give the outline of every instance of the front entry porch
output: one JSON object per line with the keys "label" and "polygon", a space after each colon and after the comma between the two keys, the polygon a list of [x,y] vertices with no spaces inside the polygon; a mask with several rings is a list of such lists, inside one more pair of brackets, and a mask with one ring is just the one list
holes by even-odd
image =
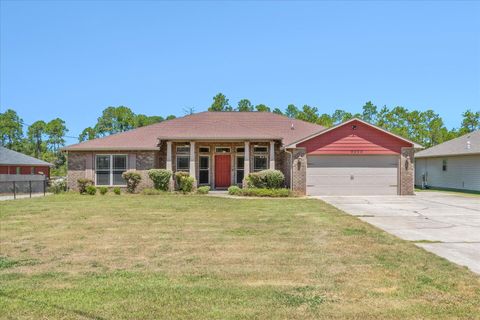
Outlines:
{"label": "front entry porch", "polygon": [[182,171],[187,172],[195,178],[198,186],[209,186],[214,190],[224,190],[233,185],[243,186],[244,177],[249,173],[269,169],[274,169],[279,160],[275,153],[279,153],[280,143],[276,141],[233,141],[225,142],[203,141],[167,141],[162,144],[166,149],[167,152],[160,150],[160,154],[166,154],[165,168],[174,172]]}

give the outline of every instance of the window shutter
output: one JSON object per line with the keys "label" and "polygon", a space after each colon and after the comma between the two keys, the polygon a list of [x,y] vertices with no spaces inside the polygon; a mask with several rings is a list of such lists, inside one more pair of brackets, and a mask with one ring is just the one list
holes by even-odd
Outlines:
{"label": "window shutter", "polygon": [[136,154],[129,154],[128,157],[128,169],[131,170],[136,170]]}

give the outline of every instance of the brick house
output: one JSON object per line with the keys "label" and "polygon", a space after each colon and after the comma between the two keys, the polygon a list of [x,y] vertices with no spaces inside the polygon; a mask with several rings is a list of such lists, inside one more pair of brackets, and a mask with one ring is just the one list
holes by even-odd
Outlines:
{"label": "brick house", "polygon": [[285,174],[287,187],[301,194],[317,195],[330,194],[413,194],[413,151],[420,146],[410,141],[360,120],[354,119],[328,129],[318,125],[267,112],[202,112],[65,147],[68,164],[68,188],[77,189],[77,178],[91,178],[99,186],[123,186],[122,172],[131,169],[137,170],[142,176],[140,188],[151,187],[152,183],[147,174],[148,169],[159,168],[189,172],[196,180],[198,185],[208,185],[215,189],[225,189],[232,185],[242,185],[243,179],[248,173],[268,169],[279,169]]}

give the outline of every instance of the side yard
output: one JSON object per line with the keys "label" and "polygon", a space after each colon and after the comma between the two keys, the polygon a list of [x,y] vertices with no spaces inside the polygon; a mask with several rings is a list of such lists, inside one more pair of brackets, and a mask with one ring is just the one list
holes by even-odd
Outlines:
{"label": "side yard", "polygon": [[0,202],[0,319],[17,319],[63,318],[68,319],[268,319],[338,319],[473,318],[480,313],[480,278],[469,271],[373,227],[321,201],[312,199],[242,199],[173,195],[125,195],[87,196],[64,194],[51,197]]}

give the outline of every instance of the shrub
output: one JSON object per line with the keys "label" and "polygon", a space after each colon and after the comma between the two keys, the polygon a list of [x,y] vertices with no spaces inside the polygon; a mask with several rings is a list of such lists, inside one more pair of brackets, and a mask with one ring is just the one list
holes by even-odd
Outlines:
{"label": "shrub", "polygon": [[287,197],[291,196],[291,193],[289,189],[283,188],[272,189],[262,188],[249,188],[245,189],[242,189],[242,195],[245,196],[266,197]]}
{"label": "shrub", "polygon": [[163,193],[161,190],[159,190],[152,188],[146,188],[142,190],[142,194],[145,195],[159,195]]}
{"label": "shrub", "polygon": [[98,188],[98,189],[101,195],[105,195],[108,191],[108,188],[103,186],[99,187]]}
{"label": "shrub", "polygon": [[200,194],[208,194],[208,193],[210,190],[210,186],[202,186],[197,188],[197,193]]}
{"label": "shrub", "polygon": [[84,178],[79,178],[81,179],[77,179],[77,182],[80,195],[81,194],[83,194],[87,192],[87,190],[86,190],[88,186],[93,186],[94,183],[93,180]]}
{"label": "shrub", "polygon": [[242,195],[242,189],[237,186],[233,185],[235,186],[230,186],[228,189],[228,194],[231,195]]}
{"label": "shrub", "polygon": [[277,170],[272,170],[264,170],[257,172],[248,174],[246,178],[247,182],[247,186],[250,188],[258,188],[277,189],[283,187],[285,179],[284,175],[281,171]]}
{"label": "shrub", "polygon": [[113,190],[114,194],[119,195],[121,194],[121,188],[119,187],[114,187]]}
{"label": "shrub", "polygon": [[57,194],[62,193],[66,191],[66,180],[63,178],[57,178],[59,179],[51,180],[50,183],[49,192],[51,192]]}
{"label": "shrub", "polygon": [[90,185],[86,187],[86,193],[90,195],[95,195],[97,191],[97,188],[94,186]]}
{"label": "shrub", "polygon": [[148,174],[149,178],[153,181],[155,189],[160,190],[167,191],[169,188],[169,182],[173,174],[172,171],[164,169],[152,169],[147,172],[149,173]]}
{"label": "shrub", "polygon": [[196,182],[194,178],[190,176],[187,172],[176,172],[175,175],[176,182],[177,188],[178,190],[183,192],[184,193],[189,193],[195,190],[195,186]]}
{"label": "shrub", "polygon": [[141,180],[141,175],[137,172],[133,170],[129,170],[122,173],[122,177],[126,180],[127,187],[127,191],[130,193],[134,193],[137,187]]}

